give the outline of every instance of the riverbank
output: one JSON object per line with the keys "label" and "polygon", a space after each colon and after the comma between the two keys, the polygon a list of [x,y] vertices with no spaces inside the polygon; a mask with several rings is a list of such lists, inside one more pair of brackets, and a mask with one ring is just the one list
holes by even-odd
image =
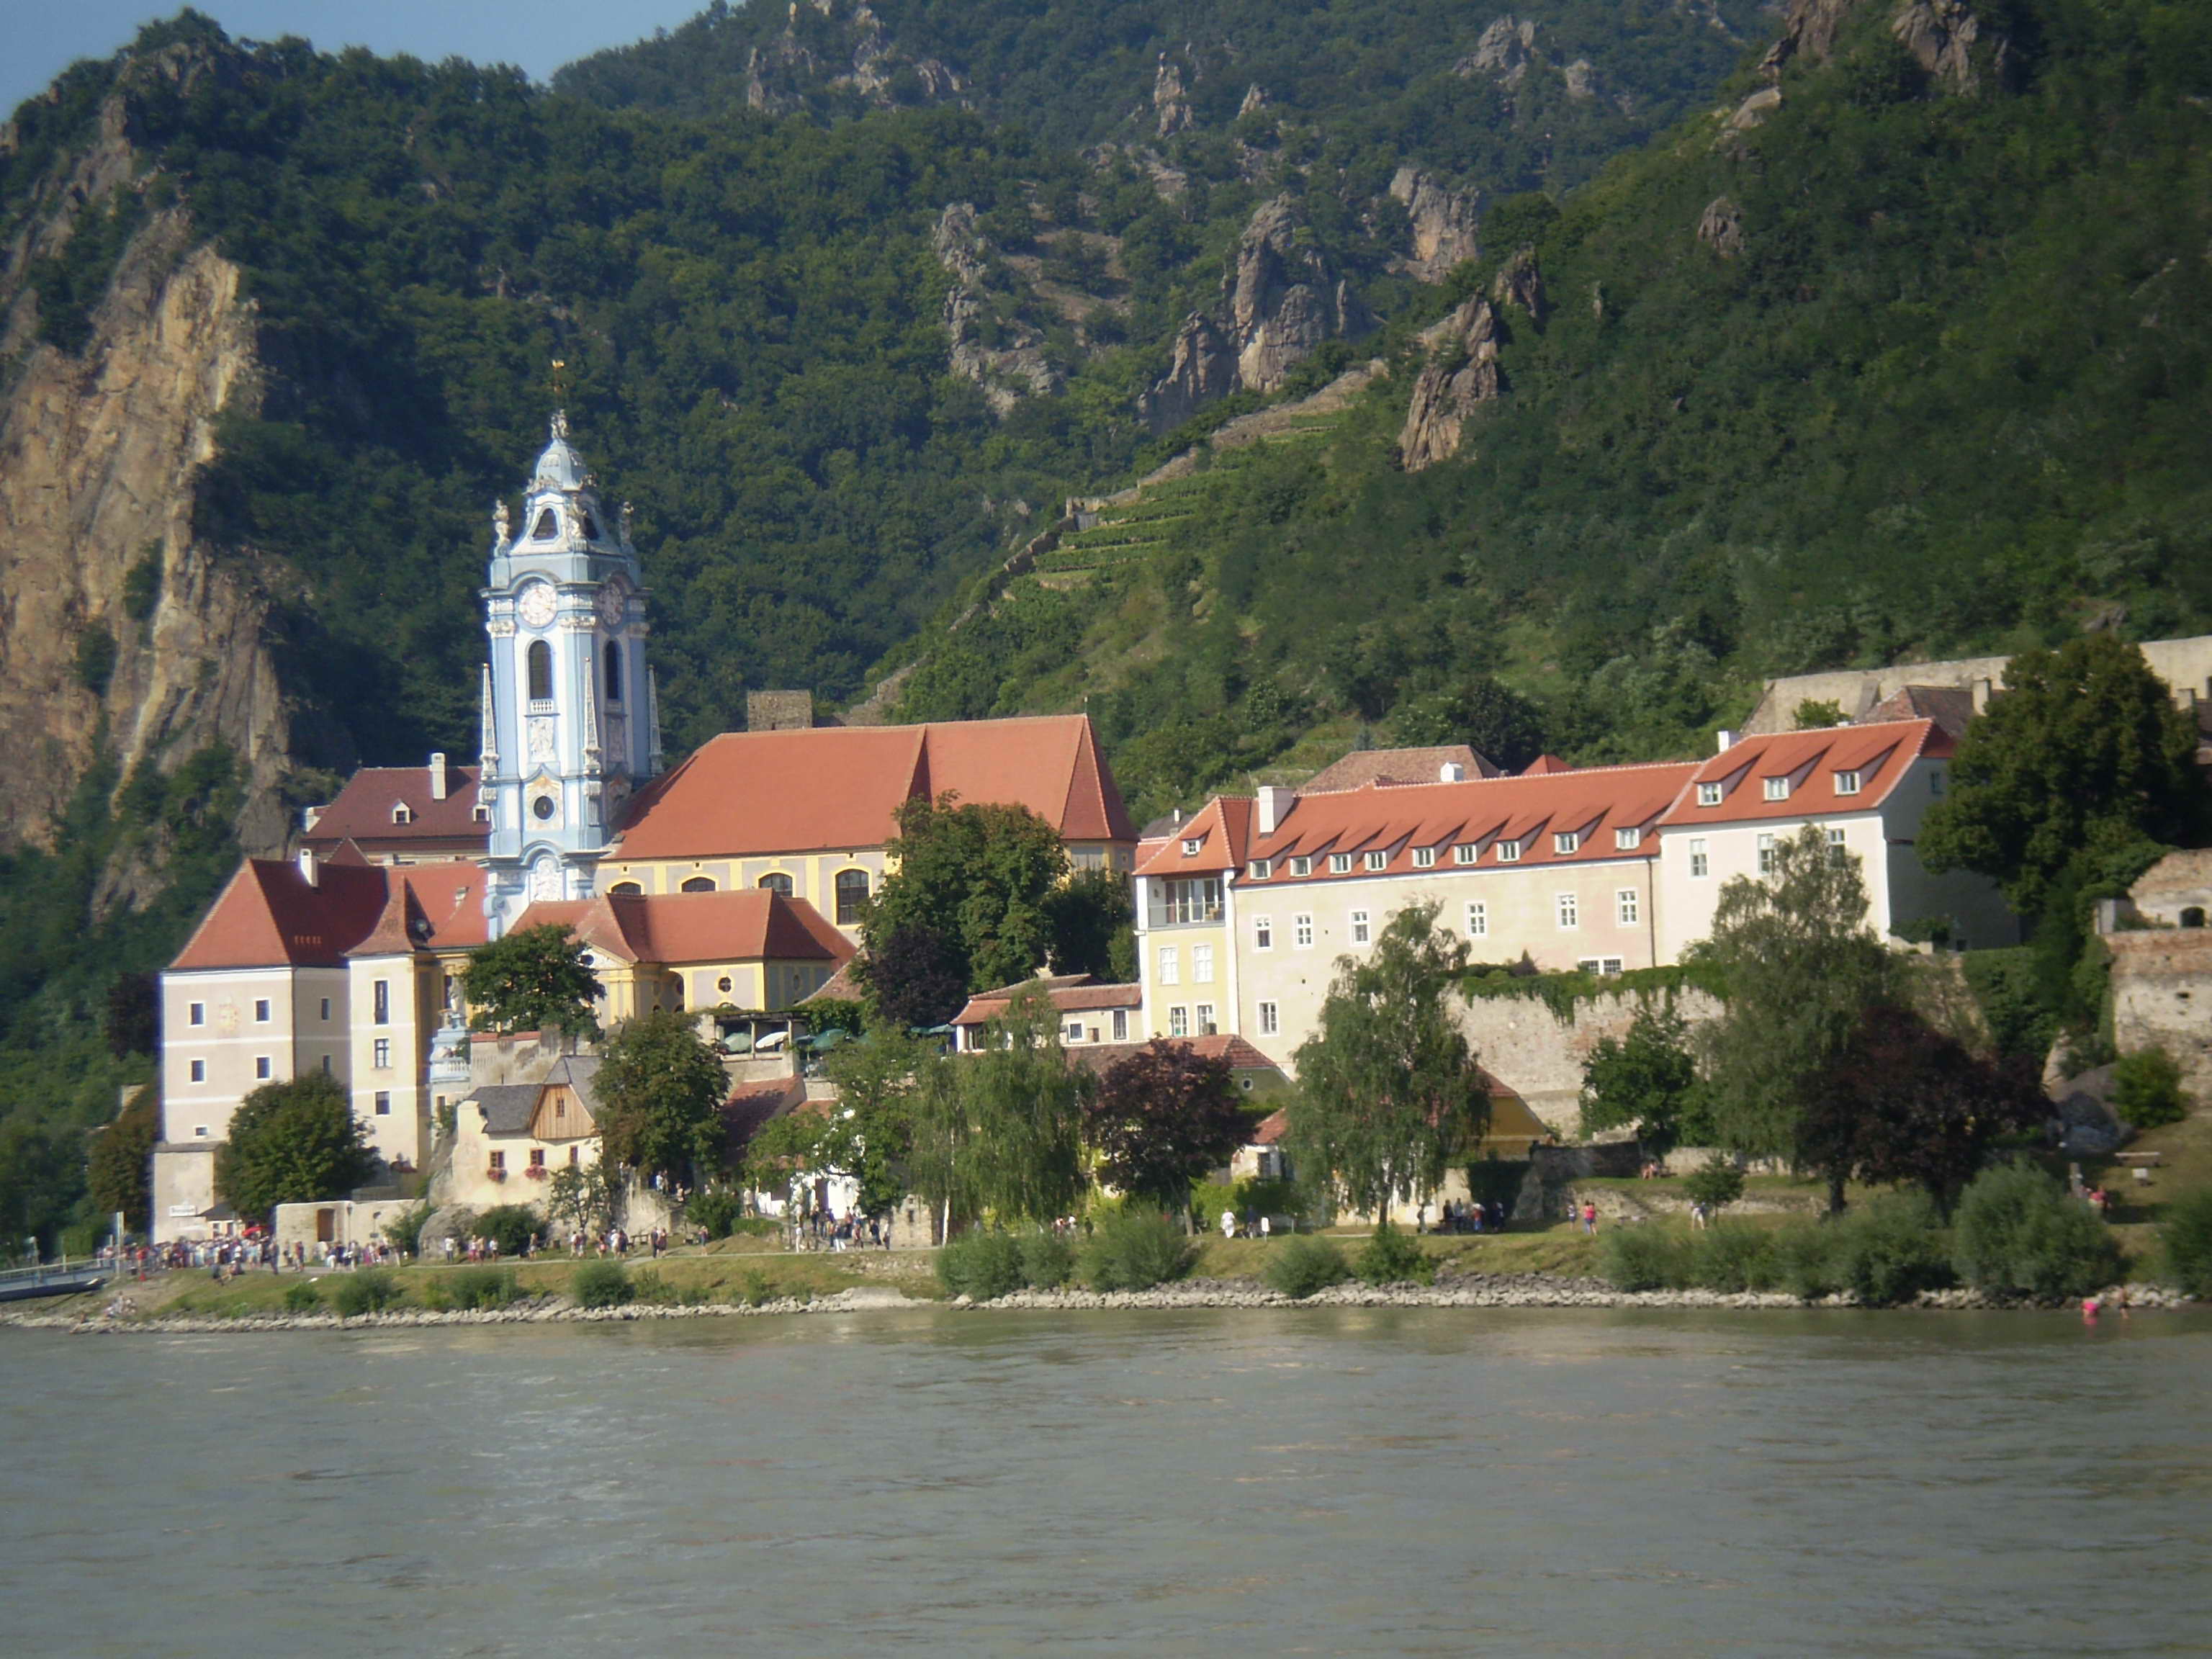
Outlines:
{"label": "riverbank", "polygon": [[[1857,1310],[1861,1303],[1849,1293],[1809,1301],[1780,1292],[1723,1292],[1698,1290],[1624,1291],[1598,1280],[1539,1273],[1476,1274],[1436,1285],[1335,1285],[1297,1300],[1248,1280],[1192,1279],[1146,1291],[1024,1291],[985,1303],[910,1297],[888,1285],[852,1286],[826,1295],[733,1301],[632,1302],[613,1307],[585,1308],[564,1296],[535,1295],[503,1309],[460,1310],[402,1307],[344,1318],[332,1313],[135,1314],[84,1309],[0,1315],[0,1326],[94,1334],[267,1334],[274,1332],[562,1323],[611,1323],[723,1317],[781,1317],[942,1309],[965,1313],[1316,1308],[1480,1309]],[[2071,1310],[2075,1304],[1988,1297],[1970,1289],[1926,1291],[1890,1311],[2051,1311]],[[2130,1311],[2154,1311],[2195,1305],[2195,1299],[2154,1283],[2108,1288],[2101,1300],[2116,1316],[2121,1291]]]}

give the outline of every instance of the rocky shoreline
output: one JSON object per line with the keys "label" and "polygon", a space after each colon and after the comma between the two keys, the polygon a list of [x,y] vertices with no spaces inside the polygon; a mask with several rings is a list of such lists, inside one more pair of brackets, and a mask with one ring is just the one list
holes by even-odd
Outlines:
{"label": "rocky shoreline", "polygon": [[[127,1317],[12,1312],[0,1315],[0,1326],[91,1334],[266,1334],[275,1332],[781,1316],[945,1308],[965,1313],[1142,1310],[1172,1310],[1305,1308],[1498,1309],[1850,1310],[1862,1305],[1848,1293],[1808,1302],[1783,1292],[1724,1292],[1699,1290],[1625,1291],[1595,1279],[1540,1274],[1477,1274],[1430,1286],[1340,1285],[1298,1301],[1244,1280],[1194,1280],[1142,1291],[1024,1291],[981,1304],[963,1297],[946,1303],[913,1298],[885,1287],[852,1288],[823,1298],[775,1298],[758,1304],[639,1304],[586,1310],[566,1297],[531,1297],[505,1309],[467,1310],[399,1310],[344,1317],[328,1313]],[[1893,1310],[2052,1310],[2074,1307],[2069,1302],[1991,1297],[1970,1289],[1929,1291]],[[2138,1282],[2104,1292],[2108,1306],[2122,1289],[2132,1310],[2175,1310],[2197,1300],[2169,1287]]]}

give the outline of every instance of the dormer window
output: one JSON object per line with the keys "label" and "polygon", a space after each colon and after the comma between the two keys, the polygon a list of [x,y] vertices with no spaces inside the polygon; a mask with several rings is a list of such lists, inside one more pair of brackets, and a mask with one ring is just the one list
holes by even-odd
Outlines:
{"label": "dormer window", "polygon": [[1834,774],[1834,792],[1839,796],[1852,796],[1861,792],[1861,773],[1856,769],[1838,771]]}
{"label": "dormer window", "polygon": [[1387,866],[1389,857],[1387,851],[1374,850],[1365,854],[1365,868],[1370,872],[1382,872]]}
{"label": "dormer window", "polygon": [[1295,877],[1304,877],[1311,874],[1311,859],[1306,856],[1294,856],[1291,860],[1290,874]]}
{"label": "dormer window", "polygon": [[1346,853],[1330,854],[1329,866],[1331,873],[1339,874],[1348,873],[1352,866],[1352,854]]}
{"label": "dormer window", "polygon": [[414,820],[415,815],[411,808],[404,803],[396,803],[392,809],[391,820],[394,825],[403,826],[411,824]]}
{"label": "dormer window", "polygon": [[1272,860],[1254,860],[1249,866],[1249,872],[1252,880],[1267,880],[1272,875]]}
{"label": "dormer window", "polygon": [[1475,864],[1479,860],[1480,848],[1476,843],[1461,843],[1454,847],[1454,863],[1464,866]]}
{"label": "dormer window", "polygon": [[1723,795],[1723,785],[1719,782],[1700,782],[1698,787],[1698,805],[1701,806],[1717,806],[1722,805]]}
{"label": "dormer window", "polygon": [[1615,832],[1616,850],[1635,850],[1640,847],[1642,831],[1639,827],[1617,829]]}
{"label": "dormer window", "polygon": [[1436,862],[1436,849],[1431,846],[1413,849],[1413,864],[1416,868],[1425,869],[1433,867]]}
{"label": "dormer window", "polygon": [[542,511],[532,530],[532,538],[536,540],[550,540],[555,538],[558,532],[557,517],[554,510],[549,507]]}
{"label": "dormer window", "polygon": [[480,801],[471,808],[471,821],[479,823],[489,824],[492,820],[491,806],[487,803]]}
{"label": "dormer window", "polygon": [[1579,832],[1559,832],[1553,836],[1555,854],[1561,856],[1571,855],[1578,852],[1580,844]]}
{"label": "dormer window", "polygon": [[1184,839],[1182,843],[1182,855],[1187,858],[1198,856],[1202,849],[1203,837]]}
{"label": "dormer window", "polygon": [[1769,777],[1763,780],[1764,799],[1769,801],[1780,801],[1789,799],[1791,791],[1791,781],[1787,775]]}
{"label": "dormer window", "polygon": [[1518,862],[1521,854],[1521,845],[1518,840],[1500,839],[1495,844],[1495,854],[1498,863]]}

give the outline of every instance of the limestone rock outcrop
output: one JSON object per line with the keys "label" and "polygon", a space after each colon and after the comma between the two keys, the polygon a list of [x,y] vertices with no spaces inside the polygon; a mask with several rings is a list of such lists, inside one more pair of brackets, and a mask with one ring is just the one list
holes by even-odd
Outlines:
{"label": "limestone rock outcrop", "polygon": [[972,204],[957,202],[945,207],[933,231],[932,247],[952,279],[944,301],[943,319],[949,342],[949,365],[953,374],[978,384],[994,413],[1003,417],[1025,396],[1046,396],[1057,389],[1060,380],[1043,357],[1042,332],[1020,319],[997,316],[988,284],[990,246],[978,228]]}
{"label": "limestone rock outcrop", "polygon": [[1458,453],[1468,420],[1481,404],[1497,399],[1504,388],[1497,359],[1502,332],[1490,301],[1478,295],[1467,301],[1441,323],[1423,332],[1429,356],[1414,382],[1407,416],[1399,439],[1400,460],[1405,470],[1414,472]]}
{"label": "limestone rock outcrop", "polygon": [[1389,188],[1388,195],[1405,206],[1412,226],[1410,253],[1393,262],[1393,266],[1426,283],[1438,283],[1462,261],[1476,257],[1482,198],[1480,190],[1449,191],[1425,172],[1409,165],[1399,167]]}
{"label": "limestone rock outcrop", "polygon": [[1516,88],[1527,75],[1534,59],[1537,24],[1506,15],[1493,20],[1479,37],[1474,52],[1455,65],[1455,73],[1463,76],[1487,76],[1506,89]]}
{"label": "limestone rock outcrop", "polygon": [[1524,246],[1516,250],[1500,269],[1493,283],[1491,296],[1494,304],[1502,309],[1509,306],[1519,308],[1534,324],[1541,326],[1547,313],[1547,298],[1541,276],[1533,247]]}
{"label": "limestone rock outcrop", "polygon": [[[866,3],[845,9],[844,0],[804,0],[820,16],[844,26],[838,57],[826,64],[797,37],[798,3],[792,6],[792,20],[781,36],[748,52],[745,94],[748,106],[771,114],[790,113],[805,108],[808,93],[820,88],[851,91],[879,108],[906,100],[934,102],[956,100],[963,88],[957,74],[937,58],[913,56],[889,40],[880,20]],[[895,79],[902,74],[912,77],[902,100]]]}
{"label": "limestone rock outcrop", "polygon": [[[1925,71],[1959,93],[1972,93],[1978,89],[1980,73],[1974,60],[1973,49],[1986,38],[1980,21],[1962,0],[1909,0],[1892,21],[1891,31]],[[2010,61],[2010,41],[2003,33],[1990,30],[1986,36],[1988,67],[2001,76]]]}
{"label": "limestone rock outcrop", "polygon": [[1733,258],[1742,249],[1743,237],[1741,210],[1725,194],[1714,199],[1705,210],[1695,232],[1698,240],[1723,259]]}
{"label": "limestone rock outcrop", "polygon": [[1761,58],[1758,70],[1771,79],[1778,77],[1784,65],[1800,56],[1817,64],[1826,62],[1832,54],[1841,27],[1863,0],[1789,0],[1784,10],[1782,32]]}
{"label": "limestone rock outcrop", "polygon": [[1235,352],[1210,319],[1195,312],[1187,318],[1176,339],[1169,373],[1139,398],[1139,412],[1154,433],[1168,432],[1190,418],[1200,408],[1237,390],[1237,363]]}
{"label": "limestone rock outcrop", "polygon": [[1277,198],[1257,209],[1241,239],[1229,285],[1229,327],[1236,343],[1238,387],[1265,392],[1279,386],[1290,369],[1327,339],[1360,331],[1365,315],[1319,248],[1298,236],[1302,225],[1289,198]]}
{"label": "limestone rock outcrop", "polygon": [[1180,67],[1164,51],[1158,55],[1152,98],[1158,137],[1164,138],[1189,127],[1195,119]]}

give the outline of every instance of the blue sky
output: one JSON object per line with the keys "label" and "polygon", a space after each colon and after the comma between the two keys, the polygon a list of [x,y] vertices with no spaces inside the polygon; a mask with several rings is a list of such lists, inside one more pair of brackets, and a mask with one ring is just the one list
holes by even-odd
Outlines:
{"label": "blue sky", "polygon": [[[605,46],[623,44],[684,21],[705,7],[705,0],[377,0],[370,3],[331,0],[198,0],[197,9],[216,19],[233,38],[270,39],[288,33],[303,35],[325,50],[360,44],[384,55],[403,52],[433,61],[455,54],[477,61],[514,63],[540,81],[562,64]],[[144,21],[174,15],[183,3],[152,4],[144,0],[0,0],[0,112],[11,112],[77,58],[107,56],[128,41]]]}

